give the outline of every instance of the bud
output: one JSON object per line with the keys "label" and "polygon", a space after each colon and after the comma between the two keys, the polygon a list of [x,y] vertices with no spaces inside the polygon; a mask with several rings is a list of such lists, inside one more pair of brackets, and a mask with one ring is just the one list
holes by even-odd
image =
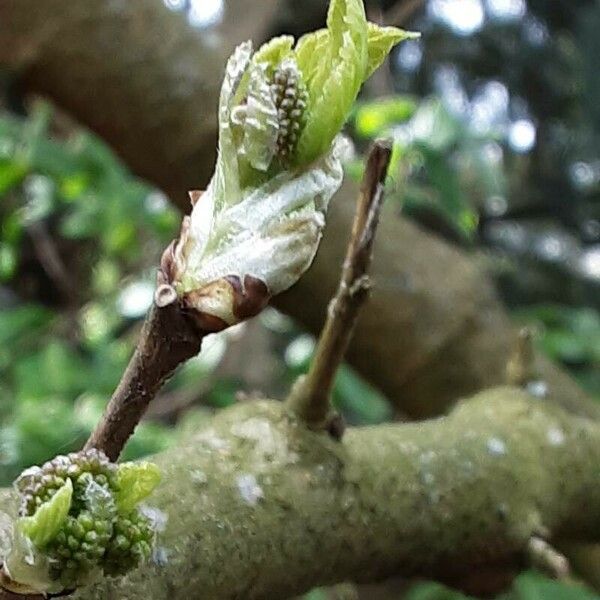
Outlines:
{"label": "bud", "polygon": [[326,29],[303,36],[296,45],[290,36],[275,38],[253,53],[251,42],[242,43],[228,60],[219,103],[219,153],[214,175],[206,192],[191,192],[193,208],[191,215],[184,218],[179,239],[172,243],[162,257],[155,300],[159,307],[178,301],[196,320],[204,331],[217,331],[259,313],[271,298],[294,284],[312,263],[322,235],[328,203],[342,182],[342,142],[337,137],[364,81],[381,63],[394,44],[413,35],[394,28],[383,28],[367,23],[362,0],[331,0]]}
{"label": "bud", "polygon": [[154,524],[137,509],[139,502],[146,498],[159,482],[158,467],[146,462],[114,464],[101,452],[94,449],[55,458],[40,467],[33,467],[23,472],[14,483],[20,497],[20,517],[15,524],[11,549],[4,565],[4,573],[18,584],[36,592],[53,593],[75,588],[91,581],[102,573],[113,575],[123,574],[150,556],[155,537]]}
{"label": "bud", "polygon": [[[19,513],[22,516],[31,516],[39,506],[48,501],[65,483],[67,478],[71,479],[74,485],[82,474],[87,473],[99,484],[106,486],[113,482],[117,467],[101,452],[95,449],[91,449],[77,453],[72,453],[66,456],[60,455],[38,467],[32,467],[21,474],[14,483],[20,494],[21,502]],[[81,485],[74,488],[80,489]]]}
{"label": "bud", "polygon": [[105,574],[113,576],[121,575],[137,567],[140,563],[149,559],[151,554],[155,536],[155,532],[150,520],[138,510],[134,510],[125,517],[118,517],[114,527],[114,534],[111,540],[106,553],[103,566]]}
{"label": "bud", "polygon": [[92,573],[97,570],[98,565],[102,562],[113,533],[113,521],[116,516],[116,510],[113,518],[103,518],[95,514],[93,510],[83,510],[75,517],[69,516],[55,539],[47,548],[46,552],[50,559],[50,578],[59,582],[64,589],[72,589],[86,582]]}

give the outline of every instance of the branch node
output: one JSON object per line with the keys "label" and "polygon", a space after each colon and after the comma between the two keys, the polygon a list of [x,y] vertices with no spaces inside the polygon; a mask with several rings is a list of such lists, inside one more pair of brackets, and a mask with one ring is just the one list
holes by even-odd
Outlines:
{"label": "branch node", "polygon": [[174,303],[177,299],[177,292],[171,285],[167,284],[160,284],[155,291],[154,298],[155,303],[158,308],[164,308],[169,305]]}
{"label": "branch node", "polygon": [[372,283],[370,277],[367,275],[363,275],[363,276],[355,280],[351,286],[349,290],[350,296],[354,297],[358,295],[363,293],[368,294],[372,287]]}

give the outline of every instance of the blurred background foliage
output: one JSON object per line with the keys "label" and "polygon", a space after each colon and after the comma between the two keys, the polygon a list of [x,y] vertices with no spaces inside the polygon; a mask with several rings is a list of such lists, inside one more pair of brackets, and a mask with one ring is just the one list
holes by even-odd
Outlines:
{"label": "blurred background foliage", "polygon": [[[422,40],[405,42],[391,57],[387,66],[370,81],[346,128],[356,150],[346,165],[349,176],[361,177],[363,152],[373,138],[390,134],[395,141],[387,202],[431,232],[470,251],[493,276],[500,294],[518,322],[533,325],[540,348],[572,373],[593,397],[600,398],[600,85],[595,60],[600,54],[600,3],[590,0],[433,0],[405,2],[382,1],[369,3],[370,16],[424,32]],[[79,447],[90,432],[130,357],[142,317],[152,299],[154,268],[162,249],[176,235],[180,217],[162,193],[132,176],[110,149],[51,105],[21,98],[0,73],[0,485],[7,485],[22,468]],[[207,340],[201,356],[189,363],[168,383],[127,448],[128,458],[161,450],[216,410],[240,399],[238,393],[281,396],[310,362],[315,340],[272,308],[258,319]],[[341,369],[335,387],[335,402],[351,424],[371,424],[393,419],[390,403],[348,367]],[[597,596],[579,586],[568,587],[529,573],[521,575],[505,600],[587,599]],[[226,7],[223,0],[164,0],[170,9],[185,12],[193,26],[207,30],[219,21]],[[411,600],[453,600],[466,597],[435,584],[423,583],[397,596]],[[358,597],[351,591],[314,590],[307,598]]]}

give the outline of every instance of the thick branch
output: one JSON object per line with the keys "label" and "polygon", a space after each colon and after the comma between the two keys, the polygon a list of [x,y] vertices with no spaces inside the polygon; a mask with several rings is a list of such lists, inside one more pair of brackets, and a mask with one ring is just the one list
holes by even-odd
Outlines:
{"label": "thick branch", "polygon": [[156,565],[148,566],[125,579],[104,581],[75,595],[86,600],[183,599],[274,599],[290,597],[316,585],[351,580],[365,583],[393,575],[434,577],[451,583],[464,580],[465,573],[493,571],[509,576],[527,562],[531,536],[543,535],[552,542],[600,540],[600,425],[554,409],[516,388],[499,388],[482,393],[457,407],[447,418],[415,424],[390,425],[348,430],[341,443],[305,427],[280,402],[246,402],[220,413],[184,445],[156,458],[165,476],[152,502],[169,515]]}
{"label": "thick branch", "polygon": [[338,289],[330,304],[325,325],[322,332],[308,373],[299,379],[288,398],[288,406],[310,426],[316,428],[324,425],[330,410],[330,397],[336,373],[346,353],[358,314],[371,288],[367,275],[371,261],[373,245],[383,199],[384,185],[392,150],[391,142],[377,141],[369,153],[364,177],[358,201],[350,239]]}
{"label": "thick branch", "polygon": [[[556,409],[514,387],[492,389],[460,404],[448,417],[416,424],[396,424],[348,430],[341,443],[305,427],[283,404],[271,401],[246,402],[219,413],[183,445],[156,457],[164,478],[151,501],[169,517],[153,563],[122,579],[106,579],[74,596],[86,600],[180,600],[200,597],[206,600],[287,598],[313,587],[342,581],[373,582],[389,576],[430,577],[482,593],[480,573],[494,574],[493,582],[507,583],[530,559],[532,540],[542,537],[557,548],[578,548],[583,543],[600,541],[600,425]],[[3,510],[11,511],[11,491],[0,491],[0,544],[2,548]]]}
{"label": "thick branch", "polygon": [[[133,2],[50,0],[0,0],[0,63],[19,75],[23,90],[44,94],[72,112],[80,121],[94,129],[114,147],[134,171],[162,187],[183,210],[188,210],[187,192],[207,180],[213,166],[216,135],[216,106],[224,58],[235,45],[250,36],[260,37],[260,29],[266,27],[273,2],[228,1],[221,47],[215,47],[215,38],[203,36],[186,25],[185,20],[167,10],[160,0],[137,0]],[[472,258],[399,218],[391,206],[379,229],[373,268],[375,287],[368,309],[360,317],[348,355],[349,362],[398,404],[401,410],[414,418],[441,413],[455,398],[504,381],[505,364],[517,338],[484,273]],[[277,300],[277,305],[316,333],[320,332],[328,303],[334,293],[352,221],[356,186],[348,181],[329,211],[327,233],[315,264],[298,285]],[[600,405],[590,402],[569,378],[548,363],[540,364],[540,376],[548,383],[549,397],[582,414],[600,416]]]}
{"label": "thick branch", "polygon": [[165,381],[174,371],[178,365],[196,355],[200,350],[203,335],[195,327],[180,309],[177,302],[161,309],[153,304],[148,314],[141,332],[137,347],[123,376],[108,405],[102,418],[86,444],[85,448],[96,448],[102,450],[111,460],[115,461],[146,410],[149,404]]}

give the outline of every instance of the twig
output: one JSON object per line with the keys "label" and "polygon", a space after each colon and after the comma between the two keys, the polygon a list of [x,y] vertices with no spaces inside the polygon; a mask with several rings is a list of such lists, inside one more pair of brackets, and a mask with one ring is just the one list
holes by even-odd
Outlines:
{"label": "twig", "polygon": [[529,541],[527,549],[528,559],[532,567],[536,568],[555,579],[562,580],[566,579],[570,574],[570,566],[567,558],[541,537],[533,535]]}
{"label": "twig", "polygon": [[512,353],[507,363],[506,370],[506,380],[508,384],[520,387],[524,387],[531,381],[535,379],[535,355],[533,347],[533,334],[530,328],[525,327],[520,330]]}
{"label": "twig", "polygon": [[384,13],[385,22],[395,26],[403,26],[415,16],[418,11],[422,9],[425,3],[425,0],[407,0],[405,1],[396,3]]}
{"label": "twig", "polygon": [[368,294],[370,285],[367,273],[371,260],[373,243],[383,198],[384,183],[391,155],[391,141],[376,141],[369,153],[349,244],[338,289],[329,306],[326,323],[322,332],[308,373],[296,382],[287,401],[289,407],[299,415],[311,428],[322,428],[326,426],[330,410],[330,396],[336,372],[346,352],[359,311]]}
{"label": "twig", "polygon": [[44,223],[37,221],[28,225],[26,229],[31,239],[36,256],[39,262],[47,275],[54,283],[59,292],[69,304],[74,304],[79,295],[76,285],[69,273],[59,254],[55,244]]}
{"label": "twig", "polygon": [[152,400],[165,381],[171,376],[178,365],[194,356],[200,351],[203,333],[196,328],[176,302],[160,309],[154,303],[145,320],[137,347],[123,376],[109,403],[101,420],[85,445],[86,449],[93,447],[103,451],[112,461],[116,460]]}

